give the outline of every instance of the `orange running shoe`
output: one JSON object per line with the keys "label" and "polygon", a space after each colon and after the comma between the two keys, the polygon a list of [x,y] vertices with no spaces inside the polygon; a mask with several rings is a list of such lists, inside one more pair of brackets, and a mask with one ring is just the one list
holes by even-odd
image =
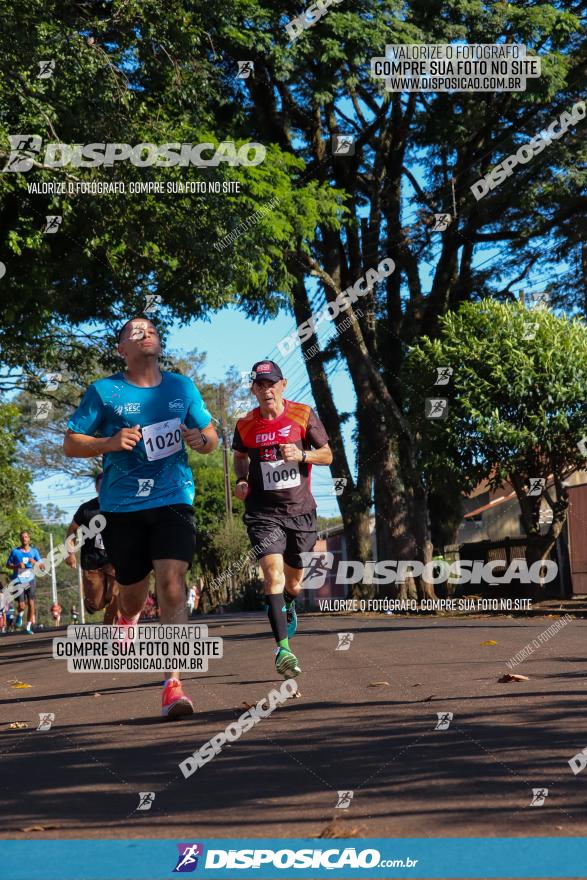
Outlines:
{"label": "orange running shoe", "polygon": [[161,715],[170,719],[176,719],[194,714],[194,709],[192,701],[184,694],[181,682],[177,679],[169,679],[166,683],[163,690],[162,701]]}
{"label": "orange running shoe", "polygon": [[[128,619],[121,614],[114,625],[118,628],[119,636],[113,640],[119,645],[119,655],[123,655],[128,653],[128,645],[137,638],[139,615]],[[134,636],[131,638],[129,634],[129,627],[133,627]]]}

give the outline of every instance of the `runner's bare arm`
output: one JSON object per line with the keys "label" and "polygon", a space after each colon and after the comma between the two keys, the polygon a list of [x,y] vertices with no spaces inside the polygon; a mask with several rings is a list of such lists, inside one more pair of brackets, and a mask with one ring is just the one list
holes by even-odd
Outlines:
{"label": "runner's bare arm", "polygon": [[249,467],[249,457],[248,453],[237,451],[239,450],[234,450],[234,468],[237,480],[246,480],[248,475]]}
{"label": "runner's bare arm", "polygon": [[249,457],[248,453],[234,450],[234,468],[237,479],[237,483],[235,489],[235,496],[241,500],[245,500],[249,490],[247,480],[249,468]]}
{"label": "runner's bare arm", "polygon": [[[67,531],[65,540],[66,546],[69,550],[70,545],[66,542],[68,537],[76,533],[79,527],[77,523],[73,519]],[[65,563],[72,568],[75,568],[77,563],[75,553],[73,552],[69,552],[65,560]]]}
{"label": "runner's bare arm", "polygon": [[191,449],[203,455],[208,454],[215,450],[218,444],[218,437],[215,429],[210,421],[210,424],[202,429],[197,428],[189,429],[182,423],[181,428],[184,440]]}
{"label": "runner's bare arm", "polygon": [[331,465],[333,457],[329,444],[326,444],[318,449],[305,450],[306,455],[304,460],[303,452],[294,444],[281,444],[280,449],[284,461],[301,461],[303,460],[307,463],[317,465]]}
{"label": "runner's bare arm", "polygon": [[111,437],[98,438],[83,434],[73,432],[68,428],[64,439],[63,448],[64,454],[68,457],[91,458],[109,452],[132,451],[141,438],[140,426],[137,425],[131,428],[123,428]]}

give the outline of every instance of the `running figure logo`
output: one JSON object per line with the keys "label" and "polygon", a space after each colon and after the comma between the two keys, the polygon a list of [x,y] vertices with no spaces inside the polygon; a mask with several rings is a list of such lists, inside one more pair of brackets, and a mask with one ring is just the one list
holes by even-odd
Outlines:
{"label": "running figure logo", "polygon": [[448,729],[453,718],[453,712],[448,712],[442,713],[437,713],[438,721],[435,730],[444,730]]}
{"label": "running figure logo", "polygon": [[242,61],[238,61],[238,71],[235,78],[244,79],[248,79],[254,72],[254,62],[249,60]]}
{"label": "running figure logo", "polygon": [[348,809],[351,803],[354,793],[353,791],[338,791],[338,801],[335,807],[337,809]]}
{"label": "running figure logo", "polygon": [[544,803],[549,791],[547,788],[532,788],[532,798],[530,806],[542,806]]}
{"label": "running figure logo", "polygon": [[55,720],[55,713],[39,713],[39,724],[37,728],[38,731],[46,731],[50,729],[53,721]]}
{"label": "running figure logo", "polygon": [[327,575],[332,568],[334,559],[333,552],[303,552],[300,554],[304,571],[302,583],[302,589],[318,589],[324,585]]}
{"label": "running figure logo", "polygon": [[453,367],[436,367],[437,377],[433,385],[447,385],[453,373]]}
{"label": "running figure logo", "polygon": [[55,391],[58,389],[59,383],[63,378],[62,373],[56,372],[50,372],[45,375],[44,380],[46,390],[51,391]]}
{"label": "running figure logo", "polygon": [[39,69],[39,73],[37,74],[37,78],[42,79],[52,78],[51,77],[55,68],[56,64],[55,60],[45,60],[38,62]]}
{"label": "running figure logo", "polygon": [[150,495],[151,491],[154,486],[154,479],[142,479],[136,478],[139,485],[138,490],[136,494],[137,497],[146,497]]}
{"label": "running figure logo", "polygon": [[332,135],[332,149],[333,155],[355,155],[355,138],[351,135]]}
{"label": "running figure logo", "polygon": [[154,313],[162,302],[162,297],[158,294],[146,294],[146,304],[144,310],[144,314]]}
{"label": "running figure logo", "polygon": [[337,646],[335,650],[340,651],[346,651],[350,649],[354,637],[354,633],[343,632],[345,633],[338,633],[338,642]]}
{"label": "running figure logo", "polygon": [[4,172],[25,172],[30,170],[33,166],[34,161],[42,146],[42,138],[37,135],[16,134],[18,135],[9,135],[9,140],[11,148],[11,152],[3,169]]}
{"label": "running figure logo", "polygon": [[46,234],[53,234],[57,232],[62,222],[62,215],[46,215],[46,223],[45,227],[43,231]]}
{"label": "running figure logo", "polygon": [[198,858],[203,855],[203,845],[199,843],[181,843],[177,845],[179,853],[177,864],[173,870],[174,873],[185,873],[195,871],[198,864]]}
{"label": "running figure logo", "polygon": [[432,419],[446,419],[448,415],[448,399],[441,399],[425,398],[425,417]]}
{"label": "running figure logo", "polygon": [[338,496],[342,495],[349,479],[345,477],[332,477],[333,489],[328,493],[332,495]]}
{"label": "running figure logo", "polygon": [[528,496],[537,496],[541,495],[547,481],[543,478],[535,478],[529,477],[529,487],[527,493]]}
{"label": "running figure logo", "polygon": [[153,803],[155,799],[155,792],[139,792],[139,803],[136,809],[138,810],[145,811],[150,810]]}
{"label": "running figure logo", "polygon": [[33,416],[33,420],[38,421],[45,420],[49,418],[51,414],[53,405],[51,401],[37,400],[35,401],[36,407],[36,411]]}
{"label": "running figure logo", "polygon": [[433,214],[434,219],[434,223],[432,231],[445,231],[452,222],[452,216],[449,214],[438,213]]}

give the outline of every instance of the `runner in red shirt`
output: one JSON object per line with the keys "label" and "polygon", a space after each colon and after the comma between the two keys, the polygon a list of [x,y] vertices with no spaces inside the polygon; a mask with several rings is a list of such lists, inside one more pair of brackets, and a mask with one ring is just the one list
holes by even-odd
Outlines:
{"label": "runner in red shirt", "polygon": [[297,659],[289,647],[289,641],[296,629],[295,597],[300,593],[304,571],[301,553],[313,551],[317,536],[316,503],[310,491],[310,477],[312,465],[330,465],[332,461],[327,432],[311,407],[284,399],[283,394],[287,384],[278,365],[271,361],[258,361],[252,368],[252,392],[260,405],[237,422],[233,440],[234,462],[237,479],[236,496],[245,502],[246,512],[243,518],[256,556],[259,560],[263,572],[269,619],[277,646],[275,664],[277,671],[286,678],[297,676],[301,672]]}

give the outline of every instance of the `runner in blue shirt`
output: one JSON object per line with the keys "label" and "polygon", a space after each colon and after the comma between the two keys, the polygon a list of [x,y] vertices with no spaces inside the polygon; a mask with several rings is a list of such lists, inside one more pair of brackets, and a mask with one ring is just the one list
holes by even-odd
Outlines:
{"label": "runner in blue shirt", "polygon": [[16,629],[22,626],[25,601],[28,606],[26,632],[33,635],[32,627],[36,622],[35,606],[36,584],[33,567],[34,562],[40,562],[41,557],[38,550],[30,545],[30,537],[28,532],[24,531],[19,534],[21,546],[13,548],[7,560],[7,566],[13,570],[14,579],[23,588],[17,599],[18,615],[16,619]]}
{"label": "runner in blue shirt", "polygon": [[[106,553],[116,572],[116,580],[120,586],[119,603],[121,616],[116,624],[127,627],[137,623],[147,598],[149,573],[154,569],[162,623],[187,624],[185,577],[196,549],[193,507],[194,485],[184,444],[201,454],[208,454],[216,448],[218,439],[209,413],[194,383],[183,375],[159,370],[161,345],[158,333],[152,322],[143,318],[132,318],[120,330],[118,351],[127,363],[124,371],[93,383],[88,389],[70,420],[64,442],[66,456],[87,458],[103,455],[103,478],[99,493],[100,510],[107,520],[102,535]],[[193,714],[193,704],[184,693],[177,672],[171,672],[166,682],[162,699],[162,714],[170,719]]]}

